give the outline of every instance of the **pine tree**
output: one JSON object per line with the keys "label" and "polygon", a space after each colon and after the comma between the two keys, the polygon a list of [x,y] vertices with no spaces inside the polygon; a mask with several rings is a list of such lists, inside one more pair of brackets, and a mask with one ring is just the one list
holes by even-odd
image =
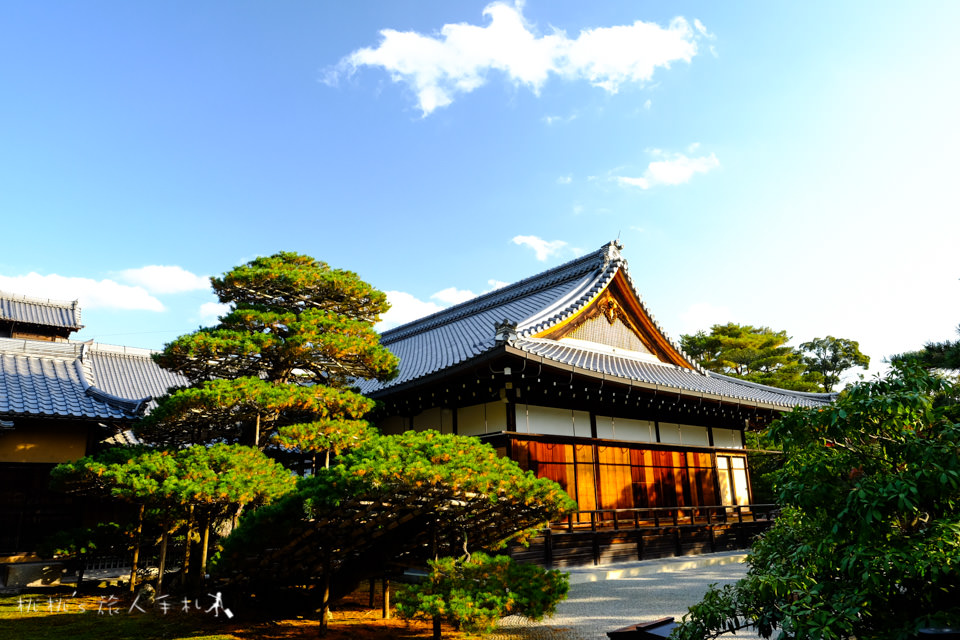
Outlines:
{"label": "pine tree", "polygon": [[388,380],[396,374],[397,360],[380,342],[373,325],[389,307],[385,295],[358,278],[353,272],[330,268],[326,263],[295,253],[283,252],[253,260],[211,280],[219,301],[232,307],[213,328],[205,328],[176,339],[154,358],[161,366],[184,375],[192,384],[161,399],[158,407],[136,430],[145,441],[174,446],[200,442],[236,442],[263,449],[272,444],[305,453],[335,453],[363,442],[371,435],[363,418],[373,407],[372,401],[350,390],[351,381],[357,378]]}

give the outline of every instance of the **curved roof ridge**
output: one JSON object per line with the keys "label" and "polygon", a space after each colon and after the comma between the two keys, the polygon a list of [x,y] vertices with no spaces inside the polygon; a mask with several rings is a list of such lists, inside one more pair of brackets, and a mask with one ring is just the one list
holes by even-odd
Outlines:
{"label": "curved roof ridge", "polygon": [[148,396],[138,399],[129,399],[120,397],[106,392],[94,386],[90,386],[84,391],[87,395],[101,402],[124,412],[132,417],[137,417],[143,414],[148,404],[154,397]]}
{"label": "curved roof ridge", "polygon": [[0,353],[11,353],[57,359],[71,360],[79,357],[82,349],[82,342],[56,342],[41,340],[35,340],[23,338],[0,338]]}
{"label": "curved roof ridge", "polygon": [[117,356],[134,357],[141,358],[145,357],[149,358],[156,353],[160,353],[161,351],[152,349],[137,347],[115,345],[93,342],[90,346],[90,353],[107,354]]}
{"label": "curved roof ridge", "polygon": [[684,351],[680,344],[666,332],[646,305],[629,272],[628,263],[620,252],[622,246],[617,240],[604,245],[597,253],[604,255],[604,262],[599,275],[590,288],[582,293],[573,303],[565,304],[566,300],[560,300],[551,308],[561,308],[546,319],[538,322],[535,321],[553,309],[542,310],[530,319],[524,320],[522,325],[532,321],[537,323],[518,330],[518,337],[527,338],[544,331],[581,311],[601,291],[610,284],[618,271],[622,272],[636,300],[655,328],[696,372],[706,375],[706,372],[697,361]]}
{"label": "curved roof ridge", "polygon": [[838,396],[839,392],[807,392],[780,388],[762,384],[715,372],[706,372],[708,376],[729,382],[762,390],[766,390],[800,398],[805,398],[817,400],[834,401]]}
{"label": "curved roof ridge", "polygon": [[616,247],[616,240],[605,245],[598,250],[509,285],[481,295],[459,304],[387,331],[381,333],[381,343],[384,344],[403,339],[500,305],[510,300],[573,278],[604,266],[611,246]]}
{"label": "curved roof ridge", "polygon": [[615,259],[606,259],[599,272],[590,282],[583,283],[590,286],[585,289],[575,290],[549,307],[522,321],[522,324],[527,325],[524,329],[518,331],[518,337],[527,337],[545,330],[577,313],[590,303],[613,279],[619,269],[625,262],[618,252]]}

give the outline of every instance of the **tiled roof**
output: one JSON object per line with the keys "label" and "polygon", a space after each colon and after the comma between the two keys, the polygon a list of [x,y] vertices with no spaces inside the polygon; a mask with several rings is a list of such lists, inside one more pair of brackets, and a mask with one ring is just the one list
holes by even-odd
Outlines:
{"label": "tiled roof", "polygon": [[149,351],[96,345],[90,343],[68,342],[63,343],[0,338],[0,416],[9,417],[19,416],[125,420],[138,418],[148,408],[151,398],[162,394],[171,386],[184,385],[186,380],[162,369],[151,361]]}
{"label": "tiled roof", "polygon": [[699,393],[710,394],[750,402],[771,404],[788,408],[795,406],[819,406],[831,401],[836,394],[798,392],[773,388],[714,373],[705,374],[673,365],[653,362],[623,354],[606,353],[582,348],[552,340],[517,340],[512,346],[532,355],[541,356],[557,363],[620,378]]}
{"label": "tiled roof", "polygon": [[[616,243],[610,243],[592,253],[555,268],[413,322],[383,333],[380,341],[400,359],[399,375],[391,382],[361,381],[359,387],[363,393],[379,396],[394,388],[440,372],[501,347],[495,340],[494,326],[506,319],[517,324],[516,339],[510,343],[512,347],[567,367],[574,365],[589,371],[701,393],[709,393],[735,399],[787,407],[828,402],[832,396],[825,394],[802,394],[753,384],[706,372],[682,352],[680,345],[669,338],[643,304]],[[624,355],[615,355],[549,340],[533,339],[536,335],[578,313],[609,285],[618,272],[624,275],[641,307],[653,322],[655,327],[691,365],[691,369],[647,362]]]}
{"label": "tiled roof", "polygon": [[0,320],[10,321],[26,324],[56,327],[77,330],[82,329],[80,308],[77,301],[59,301],[40,298],[35,298],[0,292]]}

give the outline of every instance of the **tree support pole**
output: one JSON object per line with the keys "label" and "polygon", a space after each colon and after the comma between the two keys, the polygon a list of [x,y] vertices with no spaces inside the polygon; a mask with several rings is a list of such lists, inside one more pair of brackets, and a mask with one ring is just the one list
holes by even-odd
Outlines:
{"label": "tree support pole", "polygon": [[129,590],[132,594],[135,591],[141,541],[141,537],[145,510],[145,505],[141,504],[139,512],[135,543],[134,547],[130,579],[130,585]]}
{"label": "tree support pole", "polygon": [[211,524],[209,515],[204,518],[203,535],[201,546],[200,577],[201,582],[205,581],[207,565],[208,552],[210,532],[210,528]]}
{"label": "tree support pole", "polygon": [[390,585],[388,577],[384,577],[382,580],[382,589],[383,593],[382,606],[382,619],[390,619],[391,615],[390,598]]}

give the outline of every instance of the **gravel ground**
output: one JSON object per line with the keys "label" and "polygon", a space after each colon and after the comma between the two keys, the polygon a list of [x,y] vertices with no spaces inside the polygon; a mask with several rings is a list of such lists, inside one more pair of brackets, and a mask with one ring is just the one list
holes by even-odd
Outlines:
{"label": "gravel ground", "polygon": [[[571,569],[571,588],[567,599],[559,605],[555,616],[540,623],[533,623],[518,617],[505,618],[498,633],[490,639],[505,640],[515,638],[530,640],[607,640],[606,632],[630,625],[673,615],[678,621],[686,612],[689,606],[699,601],[711,583],[723,584],[735,581],[744,575],[746,567],[742,562],[743,552],[736,552],[670,559]],[[735,638],[747,639],[760,637],[741,632]]]}

